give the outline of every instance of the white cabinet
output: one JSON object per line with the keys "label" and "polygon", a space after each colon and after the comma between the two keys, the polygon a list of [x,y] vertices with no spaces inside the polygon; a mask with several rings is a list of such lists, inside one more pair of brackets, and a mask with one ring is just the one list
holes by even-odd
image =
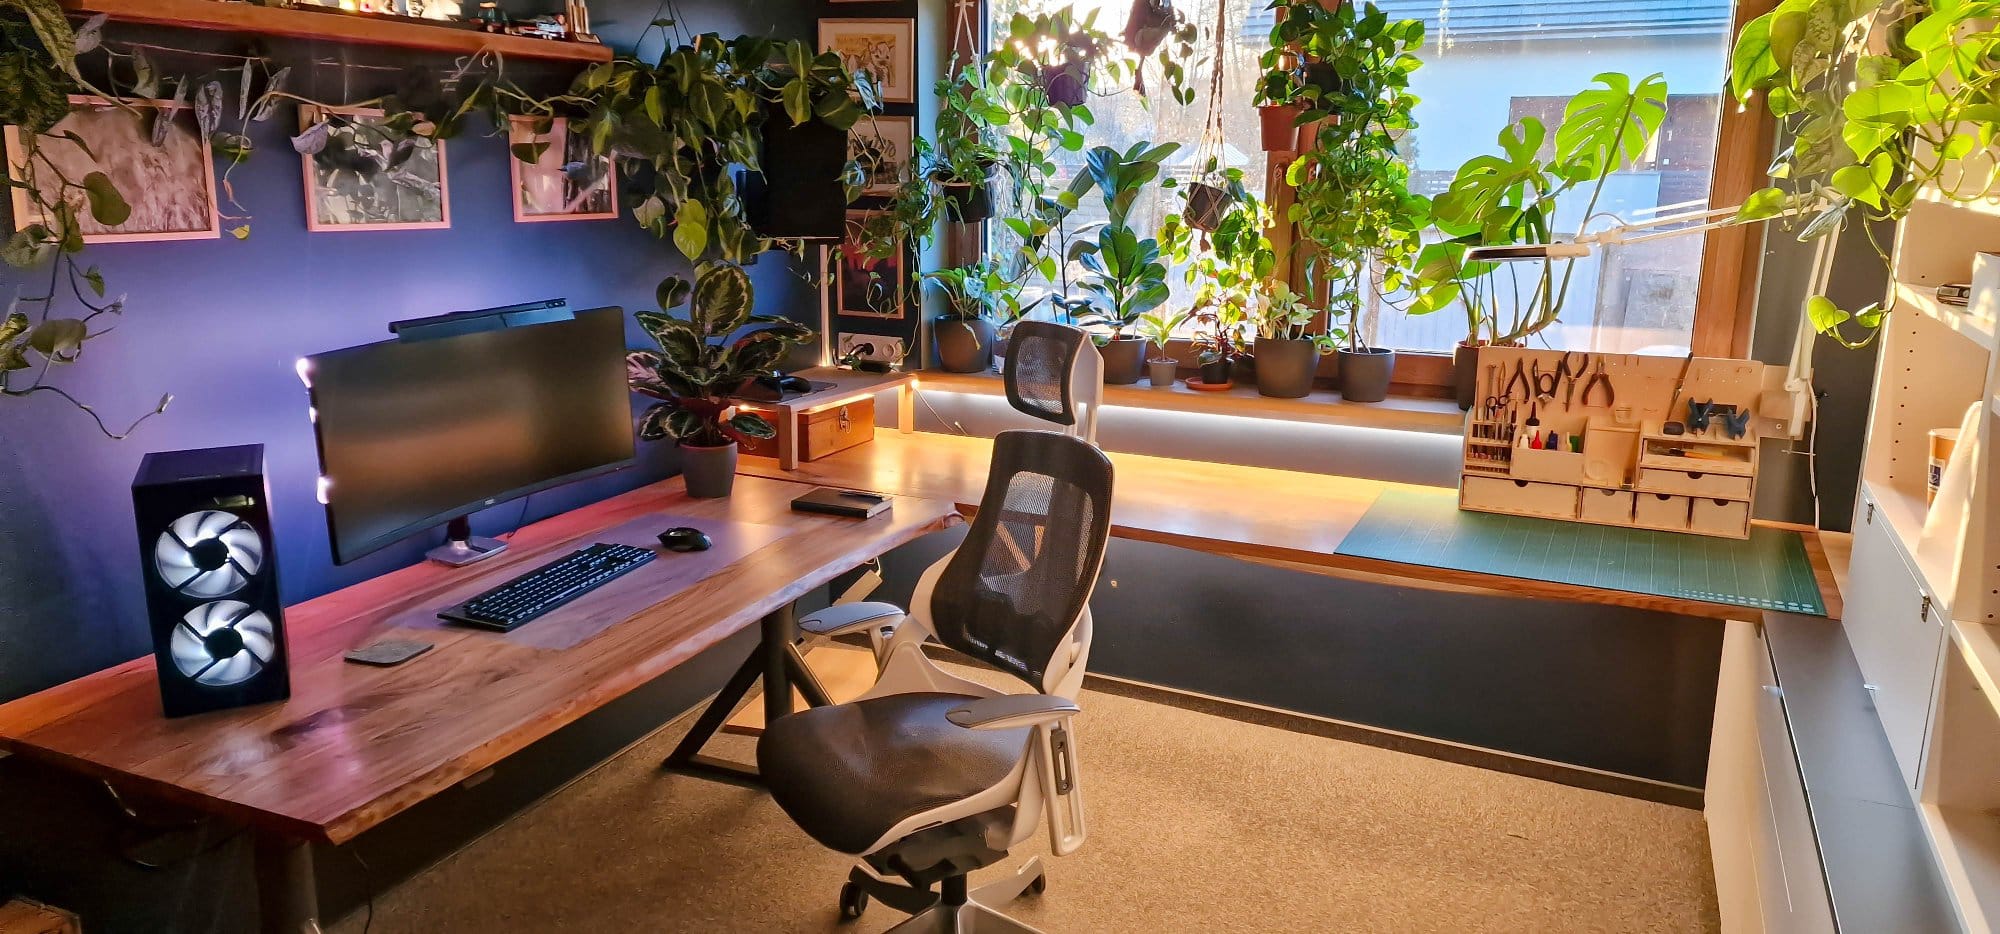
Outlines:
{"label": "white cabinet", "polygon": [[1873,699],[1906,785],[1914,790],[1918,783],[1944,632],[1942,612],[1894,540],[1895,532],[1865,483],[1854,520],[1854,541],[1842,625]]}

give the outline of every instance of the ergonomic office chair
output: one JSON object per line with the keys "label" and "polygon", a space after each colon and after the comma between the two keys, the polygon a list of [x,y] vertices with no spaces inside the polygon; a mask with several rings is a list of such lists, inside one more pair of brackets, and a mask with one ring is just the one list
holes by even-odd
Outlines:
{"label": "ergonomic office chair", "polygon": [[[1076,327],[1045,321],[1020,321],[1015,327],[1009,341],[1003,376],[1006,398],[1016,410],[1063,427],[1064,432],[1095,444],[1097,419],[1103,396],[1102,359],[1086,332]],[[867,632],[878,666],[884,661],[895,621],[903,615],[902,609],[890,603],[856,599],[840,602],[798,620],[806,649],[829,640],[838,633]],[[870,620],[877,622],[875,628],[859,625]]]}
{"label": "ergonomic office chair", "polygon": [[[1093,629],[1087,602],[1101,567],[1110,525],[1112,465],[1094,445],[1056,432],[1015,430],[999,434],[981,505],[962,544],[921,575],[908,616],[895,629],[876,685],[854,702],[807,709],[769,722],[756,750],[759,770],[774,799],[808,835],[830,848],[860,857],[840,895],[843,916],[857,918],[871,897],[915,914],[892,932],[1033,932],[992,907],[1046,885],[1039,857],[1008,878],[968,891],[966,873],[1004,858],[1009,848],[1026,840],[1046,813],[1054,855],[1068,855],[1083,843],[1085,831],[1071,722],[1087,662]],[[1033,693],[1006,693],[945,672],[921,648],[928,637],[1028,684]]]}

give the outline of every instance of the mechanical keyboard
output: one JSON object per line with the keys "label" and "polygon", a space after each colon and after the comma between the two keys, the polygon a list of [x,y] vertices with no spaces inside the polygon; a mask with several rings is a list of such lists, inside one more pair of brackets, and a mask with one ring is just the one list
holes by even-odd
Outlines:
{"label": "mechanical keyboard", "polygon": [[439,614],[442,619],[502,631],[511,631],[655,559],[655,551],[627,545],[598,543],[576,551],[563,558],[529,572]]}

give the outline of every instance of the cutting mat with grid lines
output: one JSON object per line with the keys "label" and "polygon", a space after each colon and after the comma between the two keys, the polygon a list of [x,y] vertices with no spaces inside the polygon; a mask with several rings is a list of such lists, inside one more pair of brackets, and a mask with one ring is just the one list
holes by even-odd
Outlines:
{"label": "cutting mat with grid lines", "polygon": [[1395,490],[1382,493],[1336,550],[1343,555],[1429,565],[1477,573],[1541,580],[1652,595],[1822,616],[1826,613],[1802,538],[1795,531],[1754,526],[1747,541],[1463,511],[1458,508],[1455,491],[1422,492]]}

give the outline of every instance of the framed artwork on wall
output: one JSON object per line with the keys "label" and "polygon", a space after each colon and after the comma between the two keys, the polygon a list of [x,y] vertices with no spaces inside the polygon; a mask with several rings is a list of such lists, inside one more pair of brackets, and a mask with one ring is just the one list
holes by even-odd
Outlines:
{"label": "framed artwork on wall", "polygon": [[[616,172],[609,156],[593,154],[587,137],[568,133],[567,118],[552,118],[545,133],[537,133],[535,117],[510,116],[509,142],[514,218],[517,222],[532,222],[617,219]],[[531,164],[524,156],[535,158]]]}
{"label": "framed artwork on wall", "polygon": [[881,101],[893,103],[913,103],[915,90],[915,19],[902,18],[837,18],[819,20],[819,45],[821,49],[838,52],[849,71],[866,71],[879,86]]}
{"label": "framed artwork on wall", "polygon": [[847,215],[837,278],[835,310],[839,315],[888,319],[904,318],[904,260],[906,251],[900,241],[889,257],[873,257],[866,255],[866,244],[871,238],[868,229],[870,219],[887,212],[850,210]]}
{"label": "framed artwork on wall", "polygon": [[[34,142],[34,180],[46,202],[54,203],[59,196],[73,205],[84,242],[101,243],[219,238],[221,231],[211,147],[197,126],[192,107],[167,101],[135,100],[122,107],[97,96],[71,96],[72,112]],[[123,223],[107,226],[98,222],[86,205],[85,191],[73,187],[63,192],[65,178],[77,186],[99,171],[109,179],[131,210]],[[6,126],[4,136],[8,177],[17,182],[28,180],[26,136],[20,127]],[[15,226],[49,222],[26,190],[9,186]]]}
{"label": "framed artwork on wall", "polygon": [[861,167],[867,179],[862,193],[871,196],[892,196],[911,170],[915,129],[915,117],[876,115],[855,124],[848,135],[848,157]]}
{"label": "framed artwork on wall", "polygon": [[301,105],[299,147],[302,153],[307,226],[309,231],[449,229],[450,225],[445,143],[416,137],[401,137],[387,129],[380,110]]}

